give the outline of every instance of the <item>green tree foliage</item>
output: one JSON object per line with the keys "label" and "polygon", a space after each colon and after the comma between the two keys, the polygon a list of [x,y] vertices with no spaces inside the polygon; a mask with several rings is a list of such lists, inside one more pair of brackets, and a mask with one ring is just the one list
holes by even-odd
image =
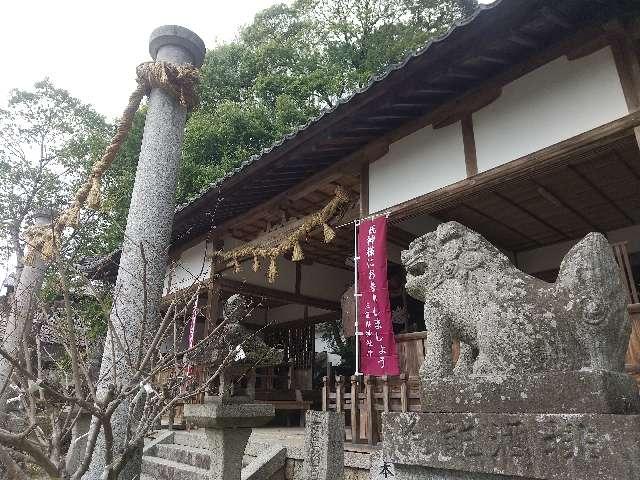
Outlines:
{"label": "green tree foliage", "polygon": [[35,84],[33,90],[12,90],[6,109],[0,109],[0,234],[6,241],[3,261],[14,254],[17,258],[19,268],[25,245],[21,233],[30,221],[34,212],[40,209],[59,210],[70,197],[75,188],[84,177],[93,160],[104,148],[109,128],[103,117],[64,90],[56,87],[47,79]]}
{"label": "green tree foliage", "polygon": [[235,41],[218,46],[208,52],[202,71],[201,106],[188,120],[183,153],[183,163],[178,192],[178,201],[185,201],[242,162],[327,108],[368,82],[369,78],[401,59],[409,52],[423,46],[431,37],[442,33],[456,20],[471,13],[477,5],[476,0],[298,0],[290,5],[278,4],[257,14],[252,24],[243,28]]}

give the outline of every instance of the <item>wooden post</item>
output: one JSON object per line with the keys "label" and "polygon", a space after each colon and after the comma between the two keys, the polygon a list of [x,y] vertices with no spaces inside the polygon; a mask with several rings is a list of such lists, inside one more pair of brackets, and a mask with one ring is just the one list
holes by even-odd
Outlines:
{"label": "wooden post", "polygon": [[328,411],[329,409],[329,380],[327,376],[323,376],[322,398],[322,411]]}
{"label": "wooden post", "polygon": [[353,375],[355,376],[351,376],[351,423],[352,443],[356,444],[360,442],[360,433],[359,424],[360,420],[359,415],[359,393],[358,376]]}
{"label": "wooden post", "polygon": [[[637,111],[640,107],[640,61],[636,52],[632,35],[630,33],[618,19],[604,26],[609,32],[611,47],[618,72],[621,84],[629,112]],[[633,129],[637,142],[640,148],[640,126]]]}
{"label": "wooden post", "polygon": [[246,375],[248,375],[247,380],[247,386],[246,393],[248,397],[252,400],[255,400],[255,389],[256,377],[256,373],[255,369],[251,369],[251,371]]}
{"label": "wooden post", "polygon": [[401,399],[401,410],[402,412],[406,412],[408,411],[407,384],[407,375],[403,373],[400,376],[401,383],[400,387]]}
{"label": "wooden post", "polygon": [[461,123],[466,169],[467,177],[472,177],[478,173],[477,158],[476,148],[473,128],[472,115],[469,114],[462,118]]}
{"label": "wooden post", "polygon": [[383,406],[384,412],[389,412],[390,410],[390,398],[389,379],[388,375],[383,375],[382,377],[383,387],[382,385],[383,399]]}
{"label": "wooden post", "polygon": [[[218,272],[223,265],[219,258],[214,256],[211,262],[209,276],[209,283],[207,293],[207,311],[205,335],[206,336],[210,333],[211,329],[217,325],[219,305],[221,290],[220,275]],[[221,250],[224,244],[223,240],[215,237],[212,241],[212,251]]]}
{"label": "wooden post", "polygon": [[365,378],[365,410],[367,417],[367,421],[366,425],[367,429],[367,440],[369,445],[375,445],[378,443],[377,424],[377,414],[374,395],[375,382],[375,378],[367,375]]}
{"label": "wooden post", "polygon": [[343,412],[344,390],[344,378],[341,374],[336,377],[336,412],[341,413]]}

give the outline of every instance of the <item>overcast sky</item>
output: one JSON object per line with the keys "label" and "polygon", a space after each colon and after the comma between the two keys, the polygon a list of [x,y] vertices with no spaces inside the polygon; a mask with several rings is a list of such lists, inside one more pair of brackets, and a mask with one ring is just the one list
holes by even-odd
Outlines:
{"label": "overcast sky", "polygon": [[[277,0],[152,0],[111,0],[107,1],[73,0],[4,0],[0,8],[0,49],[3,66],[0,70],[0,106],[5,106],[10,88],[28,89],[37,81],[47,76],[59,87],[66,89],[86,103],[90,103],[110,120],[119,116],[135,83],[135,66],[150,59],[148,52],[148,38],[153,28],[165,24],[180,24],[199,34],[209,48],[219,41],[232,40],[240,26],[251,22],[255,13],[277,2]],[[480,0],[486,4],[491,0]]]}
{"label": "overcast sky", "polygon": [[217,41],[233,39],[240,26],[251,22],[255,13],[277,2],[273,0],[184,0],[180,1],[154,0],[111,0],[107,1],[73,0],[5,0],[0,7],[0,48],[3,65],[0,76],[0,106],[5,106],[10,88],[29,88],[35,82],[47,76],[51,78],[55,85],[66,89],[86,103],[90,103],[110,120],[120,115],[135,84],[135,68],[139,63],[149,60],[148,39],[152,29],[164,24],[177,24],[187,27],[201,36],[207,46],[213,46]]}

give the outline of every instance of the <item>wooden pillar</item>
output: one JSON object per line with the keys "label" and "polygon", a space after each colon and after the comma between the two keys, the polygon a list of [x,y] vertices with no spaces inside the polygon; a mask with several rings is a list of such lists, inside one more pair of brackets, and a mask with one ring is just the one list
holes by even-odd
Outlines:
{"label": "wooden pillar", "polygon": [[383,400],[383,406],[384,412],[389,412],[390,410],[390,396],[389,379],[388,375],[384,375],[382,376],[382,380],[383,386],[382,384]]}
{"label": "wooden pillar", "polygon": [[403,412],[408,412],[408,397],[407,380],[407,376],[404,372],[400,376],[401,386],[400,384],[401,410]]}
{"label": "wooden pillar", "polygon": [[[211,261],[209,276],[209,280],[207,292],[207,312],[205,320],[205,330],[204,334],[206,337],[217,324],[221,289],[220,280],[221,274],[219,273],[225,262],[221,262],[218,257],[214,256]],[[223,240],[216,236],[211,239],[212,253],[222,249],[224,244]]]}
{"label": "wooden pillar", "polygon": [[360,442],[360,433],[359,396],[359,389],[358,376],[353,375],[355,376],[351,376],[351,423],[352,443],[356,444]]}
{"label": "wooden pillar", "polygon": [[343,412],[344,392],[344,377],[341,375],[336,375],[336,410],[339,414]]}
{"label": "wooden pillar", "polygon": [[329,393],[330,391],[329,380],[327,376],[323,376],[322,398],[322,411],[328,411],[329,407]]}
{"label": "wooden pillar", "polygon": [[472,177],[478,173],[476,146],[473,127],[472,114],[470,113],[462,118],[461,122],[465,159],[467,177]]}
{"label": "wooden pillar", "polygon": [[[609,39],[620,79],[621,84],[629,112],[634,112],[640,109],[640,62],[638,52],[635,48],[633,38],[630,32],[620,21],[616,20],[608,24],[606,27],[609,33]],[[640,149],[640,127],[635,127],[634,132]]]}
{"label": "wooden pillar", "polygon": [[367,418],[366,428],[367,430],[367,440],[369,445],[375,445],[378,443],[377,420],[377,411],[375,403],[374,389],[375,387],[375,378],[367,375],[365,378],[365,410]]}

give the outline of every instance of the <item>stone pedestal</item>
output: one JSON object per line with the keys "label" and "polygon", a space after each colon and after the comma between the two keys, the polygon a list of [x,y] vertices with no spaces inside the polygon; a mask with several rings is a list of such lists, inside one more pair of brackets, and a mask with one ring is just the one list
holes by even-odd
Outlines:
{"label": "stone pedestal", "polygon": [[210,480],[241,480],[242,459],[252,428],[264,425],[276,414],[273,405],[267,404],[243,403],[247,399],[215,399],[204,404],[188,404],[184,406],[184,416],[186,421],[205,430],[208,444],[206,447],[212,451],[210,473]]}
{"label": "stone pedestal", "polygon": [[[521,478],[564,480],[625,480],[640,477],[640,415],[584,414],[522,414],[470,413],[388,413],[383,416],[384,456],[395,464],[397,479],[435,478],[450,479],[466,478],[489,479],[495,474]],[[474,475],[465,478],[463,472]]]}
{"label": "stone pedestal", "polygon": [[306,480],[342,480],[344,476],[344,445],[345,425],[344,414],[328,411],[307,411],[305,419],[306,423],[305,440],[305,457],[302,477]]}
{"label": "stone pedestal", "polygon": [[421,402],[423,411],[457,413],[471,412],[494,413],[583,413],[640,414],[640,398],[635,380],[625,373],[600,370],[582,370],[578,371],[548,372],[499,378],[459,377],[454,376],[433,380],[424,378],[421,384]]}

